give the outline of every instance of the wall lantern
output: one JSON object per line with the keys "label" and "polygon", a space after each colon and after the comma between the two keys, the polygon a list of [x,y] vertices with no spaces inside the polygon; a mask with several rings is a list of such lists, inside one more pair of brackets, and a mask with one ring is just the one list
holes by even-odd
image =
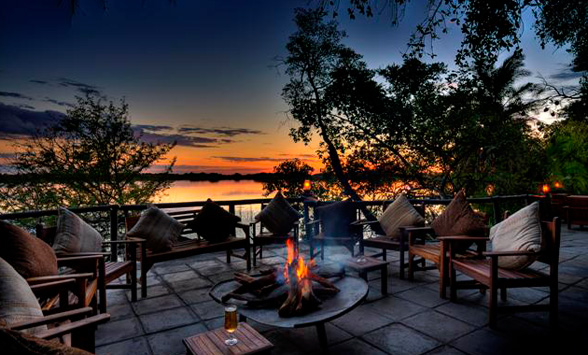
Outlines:
{"label": "wall lantern", "polygon": [[309,180],[305,180],[303,184],[303,190],[306,191],[310,191],[312,186],[311,181]]}
{"label": "wall lantern", "polygon": [[543,194],[548,194],[550,191],[551,190],[549,185],[547,184],[543,184],[542,186],[542,190]]}

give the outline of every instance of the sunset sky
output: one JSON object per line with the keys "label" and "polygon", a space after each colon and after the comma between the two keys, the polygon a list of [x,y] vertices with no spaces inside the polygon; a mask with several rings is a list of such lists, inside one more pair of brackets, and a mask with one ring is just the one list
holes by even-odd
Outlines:
{"label": "sunset sky", "polygon": [[[279,94],[288,77],[277,67],[275,57],[286,56],[285,46],[289,35],[294,32],[293,8],[308,5],[308,0],[271,1],[189,0],[146,0],[107,1],[106,11],[100,0],[81,0],[74,16],[69,15],[69,1],[49,0],[0,0],[0,153],[1,165],[14,153],[13,143],[54,118],[53,111],[64,112],[83,92],[96,91],[113,100],[126,99],[130,106],[131,120],[137,131],[142,131],[146,140],[178,141],[171,155],[177,157],[176,172],[194,172],[249,173],[268,171],[280,161],[297,157],[316,167],[318,163],[314,155],[318,141],[309,146],[293,142],[287,132],[293,124],[285,115],[287,108]],[[341,8],[341,28],[348,32],[347,44],[363,55],[372,69],[399,62],[414,24],[424,19],[424,1],[415,1],[408,7],[400,27],[392,27],[386,13],[371,19],[360,18],[350,22]],[[527,56],[526,66],[536,76],[540,75],[559,85],[577,83],[578,77],[569,71],[570,56],[562,49],[548,48],[542,51],[534,38],[532,27],[527,25],[523,35],[523,47]],[[436,44],[437,60],[452,63],[460,38],[457,29]]]}

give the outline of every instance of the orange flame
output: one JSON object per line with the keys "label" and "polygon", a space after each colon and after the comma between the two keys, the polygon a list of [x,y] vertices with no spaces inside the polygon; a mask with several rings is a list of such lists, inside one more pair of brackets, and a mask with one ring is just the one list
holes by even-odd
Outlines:
{"label": "orange flame", "polygon": [[304,278],[308,275],[308,269],[302,257],[299,257],[298,260],[297,270],[296,271],[298,279],[300,280]]}
{"label": "orange flame", "polygon": [[291,239],[287,239],[286,243],[287,247],[287,263],[288,265],[292,263],[296,258],[296,252],[294,244],[294,241]]}

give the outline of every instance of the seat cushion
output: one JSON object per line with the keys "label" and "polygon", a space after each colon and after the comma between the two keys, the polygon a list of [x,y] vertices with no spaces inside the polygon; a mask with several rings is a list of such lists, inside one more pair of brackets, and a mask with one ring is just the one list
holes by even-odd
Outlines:
{"label": "seat cushion", "polygon": [[267,230],[277,235],[284,235],[291,231],[295,222],[299,220],[302,216],[293,208],[283,196],[281,192],[278,192],[271,201],[260,213],[255,216],[255,221],[260,221]]}
{"label": "seat cushion", "polygon": [[[521,209],[503,221],[492,227],[490,231],[490,238],[493,251],[525,251],[540,252],[542,248],[542,238],[540,216],[539,202],[535,202]],[[537,256],[506,256],[498,257],[498,263],[501,268],[516,270],[524,269],[536,260]]]}
{"label": "seat cushion", "polygon": [[58,342],[41,339],[32,335],[24,334],[20,332],[4,328],[0,328],[0,346],[5,354],[36,355],[89,355],[92,353],[76,348],[67,346]]}
{"label": "seat cushion", "polygon": [[234,228],[241,218],[227,211],[210,199],[208,199],[197,216],[194,219],[192,226],[193,230],[201,237],[210,242],[216,242],[225,240],[230,236],[234,234]]}
{"label": "seat cushion", "polygon": [[318,207],[315,209],[317,216],[320,220],[321,226],[325,237],[334,238],[350,238],[354,231],[352,229],[350,224],[356,220],[356,211],[353,203],[350,198],[345,200]]}
{"label": "seat cushion", "polygon": [[23,229],[4,221],[0,221],[0,257],[10,264],[17,272],[25,278],[55,275],[58,273],[57,260],[54,252],[50,246],[40,239],[33,236]]}
{"label": "seat cushion", "polygon": [[[483,236],[486,226],[483,219],[479,214],[475,213],[467,201],[463,188],[458,193],[444,211],[433,221],[432,226],[437,236],[456,236],[460,235],[475,236]],[[472,245],[472,242],[462,242],[455,244],[456,252],[464,252],[468,247]]]}
{"label": "seat cushion", "polygon": [[[40,306],[35,296],[27,282],[8,262],[0,257],[0,326],[6,326],[10,327],[12,324],[42,318],[43,314]],[[30,333],[33,333],[47,329],[45,325],[26,330]]]}
{"label": "seat cushion", "polygon": [[127,232],[127,236],[133,238],[141,238],[146,239],[145,246],[153,252],[162,252],[170,250],[180,235],[185,226],[163,211],[155,206],[151,206],[142,212],[140,217],[135,225]]}
{"label": "seat cushion", "polygon": [[404,226],[420,226],[424,225],[425,220],[412,205],[403,193],[397,197],[393,203],[388,206],[384,212],[378,219],[379,222],[387,237],[395,239],[400,237],[401,233],[399,227]]}
{"label": "seat cushion", "polygon": [[64,208],[59,208],[59,217],[58,217],[56,234],[53,247],[56,253],[100,252],[102,249],[102,238],[99,232],[74,213]]}

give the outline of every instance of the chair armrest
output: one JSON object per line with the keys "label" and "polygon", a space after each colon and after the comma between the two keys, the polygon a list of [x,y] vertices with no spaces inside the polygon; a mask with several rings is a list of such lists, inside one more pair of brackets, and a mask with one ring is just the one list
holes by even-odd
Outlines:
{"label": "chair armrest", "polygon": [[84,307],[80,308],[43,317],[36,319],[15,323],[9,327],[13,330],[19,330],[31,328],[47,324],[58,322],[65,320],[69,320],[73,318],[77,318],[81,317],[85,315],[91,315],[94,310],[90,307]]}
{"label": "chair armrest", "polygon": [[423,227],[405,226],[401,226],[400,228],[406,230],[404,231],[409,232],[424,233],[429,232],[434,232],[434,229],[431,227]]}
{"label": "chair armrest", "polygon": [[249,228],[249,225],[244,223],[238,222],[237,222],[235,226],[243,229],[248,228]]}
{"label": "chair armrest", "polygon": [[306,226],[310,227],[318,223],[320,223],[320,219],[317,219],[310,221],[306,223]]}
{"label": "chair armrest", "polygon": [[492,257],[505,256],[514,256],[535,255],[540,255],[540,253],[531,251],[500,251],[496,252],[483,252],[483,255]]}
{"label": "chair armrest", "polygon": [[443,241],[471,241],[486,241],[490,240],[489,237],[475,237],[463,235],[459,236],[449,236],[437,237],[438,240]]}
{"label": "chair armrest", "polygon": [[96,259],[94,260],[100,260],[104,256],[93,252],[87,255],[86,254],[78,256],[73,256],[71,257],[67,256],[63,257],[59,257],[57,258],[58,264],[61,262],[69,262],[84,261]]}
{"label": "chair armrest", "polygon": [[73,278],[68,278],[66,279],[59,280],[43,283],[36,283],[30,284],[31,291],[36,294],[40,292],[49,291],[56,289],[56,290],[60,290],[76,283],[76,280]]}
{"label": "chair armrest", "polygon": [[44,339],[50,339],[71,333],[75,330],[91,326],[94,327],[99,324],[102,324],[110,320],[110,314],[106,313],[103,313],[98,315],[86,318],[76,321],[69,323],[64,324],[35,334],[35,336]]}
{"label": "chair armrest", "polygon": [[375,224],[379,224],[380,222],[377,220],[367,220],[363,219],[361,220],[357,220],[351,223],[352,226],[362,226]]}
{"label": "chair armrest", "polygon": [[[130,243],[136,244],[143,243],[147,240],[140,238],[128,238],[124,240],[108,241],[102,243],[105,244],[132,244]],[[106,253],[106,255],[111,255],[108,253]]]}
{"label": "chair armrest", "polygon": [[29,285],[34,285],[63,280],[75,280],[93,278],[95,274],[89,273],[79,273],[75,274],[61,275],[46,276],[27,278],[26,280]]}
{"label": "chair armrest", "polygon": [[58,260],[65,259],[82,256],[88,256],[99,255],[104,256],[108,256],[112,255],[108,252],[79,252],[75,253],[67,253],[57,254]]}

